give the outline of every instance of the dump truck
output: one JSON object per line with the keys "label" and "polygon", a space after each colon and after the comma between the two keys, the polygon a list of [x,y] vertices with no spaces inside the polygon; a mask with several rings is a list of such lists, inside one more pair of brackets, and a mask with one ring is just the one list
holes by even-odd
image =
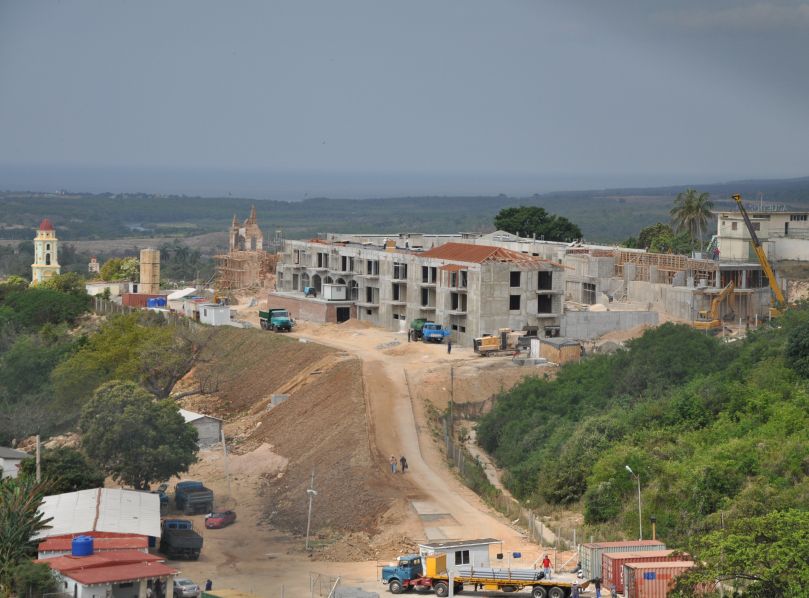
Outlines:
{"label": "dump truck", "polygon": [[259,320],[262,329],[281,332],[282,331],[290,332],[293,325],[293,321],[286,309],[275,308],[265,311],[259,311]]}
{"label": "dump truck", "polygon": [[214,499],[213,491],[205,487],[202,482],[188,480],[179,482],[175,486],[175,507],[187,515],[203,513],[209,513],[213,511]]}
{"label": "dump truck", "polygon": [[193,528],[193,524],[190,520],[178,519],[166,519],[161,522],[162,530],[159,551],[171,559],[175,559],[198,560],[203,544],[203,538]]}
{"label": "dump truck", "polygon": [[412,320],[410,326],[414,340],[421,340],[423,327],[427,323],[427,319],[420,318],[418,319]]}
{"label": "dump truck", "polygon": [[545,579],[542,570],[530,569],[479,567],[468,565],[457,566],[451,580],[446,564],[446,554],[440,554],[424,556],[413,554],[399,557],[396,565],[382,567],[382,583],[386,585],[391,593],[398,594],[414,589],[421,592],[432,589],[439,598],[448,597],[451,582],[455,594],[467,589],[497,590],[505,592],[514,592],[529,588],[532,598],[569,598],[573,585],[578,583],[581,590],[585,589],[590,582],[577,580],[573,575],[563,576],[555,575],[553,579]]}
{"label": "dump truck", "polygon": [[450,331],[445,328],[440,324],[432,322],[425,322],[422,327],[421,332],[421,338],[423,342],[428,342],[441,343],[446,338],[450,336]]}

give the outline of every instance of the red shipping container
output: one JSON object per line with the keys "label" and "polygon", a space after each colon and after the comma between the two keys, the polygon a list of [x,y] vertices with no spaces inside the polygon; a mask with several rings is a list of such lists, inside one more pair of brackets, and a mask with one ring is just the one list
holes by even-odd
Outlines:
{"label": "red shipping container", "polygon": [[673,587],[677,576],[694,567],[696,563],[689,561],[672,561],[670,562],[646,563],[625,563],[623,571],[623,575],[625,583],[625,598],[666,598]]}
{"label": "red shipping container", "polygon": [[146,308],[148,299],[160,297],[164,297],[166,295],[152,294],[126,293],[122,295],[122,304],[125,306],[139,308]]}
{"label": "red shipping container", "polygon": [[670,549],[666,550],[639,552],[629,552],[607,553],[602,553],[602,566],[601,568],[603,587],[609,589],[614,583],[617,593],[623,593],[625,585],[623,578],[623,565],[629,562],[647,563],[648,562],[662,562],[681,561],[689,557]]}

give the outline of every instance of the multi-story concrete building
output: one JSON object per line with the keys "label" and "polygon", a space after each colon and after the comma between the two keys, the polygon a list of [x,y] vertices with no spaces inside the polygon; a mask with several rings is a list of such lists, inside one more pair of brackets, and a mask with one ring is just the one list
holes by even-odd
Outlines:
{"label": "multi-story concrete building", "polygon": [[[752,223],[769,259],[774,261],[783,260],[798,260],[809,261],[809,212],[748,210]],[[717,212],[717,240],[721,260],[753,261],[757,259],[751,247],[751,237],[739,211],[728,211],[726,212]]]}
{"label": "multi-story concrete building", "polygon": [[[533,329],[541,335],[558,335],[563,307],[564,284],[561,265],[549,260],[496,246],[454,242],[432,242],[424,234],[405,238],[359,237],[340,240],[285,241],[277,268],[276,292],[270,295],[271,306],[286,307],[295,317],[302,313],[312,314],[313,305],[323,304],[322,320],[342,321],[352,317],[394,330],[405,330],[411,320],[422,318],[444,324],[452,333],[453,342],[470,345],[475,337],[496,333],[500,328]],[[331,292],[329,285],[346,286],[346,300],[328,301],[322,297],[324,291]],[[337,308],[326,312],[326,303]],[[313,289],[308,298],[304,296],[306,289]],[[442,241],[459,237],[441,237]],[[425,249],[425,237],[430,247]]]}

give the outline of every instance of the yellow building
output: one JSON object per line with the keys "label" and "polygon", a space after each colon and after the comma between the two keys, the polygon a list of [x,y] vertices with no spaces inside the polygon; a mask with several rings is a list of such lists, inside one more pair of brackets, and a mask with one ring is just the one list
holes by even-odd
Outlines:
{"label": "yellow building", "polygon": [[47,280],[55,275],[60,274],[60,266],[58,262],[58,240],[55,233],[55,229],[49,219],[45,218],[40,223],[34,242],[35,247],[34,262],[32,265],[32,285],[38,284]]}

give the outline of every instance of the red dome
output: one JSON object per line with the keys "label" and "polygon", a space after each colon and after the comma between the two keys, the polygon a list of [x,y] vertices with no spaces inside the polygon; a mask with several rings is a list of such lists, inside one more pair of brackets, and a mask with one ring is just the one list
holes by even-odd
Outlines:
{"label": "red dome", "polygon": [[45,231],[52,231],[55,229],[54,228],[52,224],[48,218],[44,218],[41,222],[39,226],[38,230]]}

